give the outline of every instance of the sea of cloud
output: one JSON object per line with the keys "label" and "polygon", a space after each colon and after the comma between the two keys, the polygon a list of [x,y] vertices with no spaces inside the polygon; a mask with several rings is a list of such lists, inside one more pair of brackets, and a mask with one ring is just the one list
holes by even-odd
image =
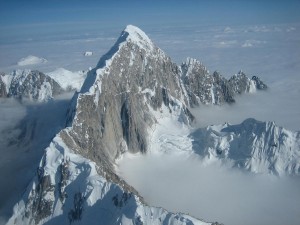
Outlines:
{"label": "sea of cloud", "polygon": [[264,174],[258,175],[251,174],[223,165],[218,162],[208,164],[204,164],[201,159],[196,155],[192,155],[188,158],[184,157],[178,157],[178,155],[161,153],[159,154],[137,155],[133,157],[126,157],[120,161],[119,168],[120,174],[129,184],[133,185],[150,205],[163,207],[174,212],[184,212],[201,219],[212,222],[217,221],[226,224],[236,225],[241,224],[249,225],[258,224],[271,225],[289,224],[294,225],[299,224],[299,218],[300,210],[298,206],[300,199],[300,179],[284,177],[280,178],[273,176]]}

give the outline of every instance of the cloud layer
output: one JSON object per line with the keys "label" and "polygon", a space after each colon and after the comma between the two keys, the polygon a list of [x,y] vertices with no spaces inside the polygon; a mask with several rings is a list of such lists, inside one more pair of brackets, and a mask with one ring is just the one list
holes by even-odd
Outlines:
{"label": "cloud layer", "polygon": [[258,224],[272,225],[289,224],[299,224],[299,220],[300,208],[297,206],[300,201],[299,179],[283,178],[278,178],[266,175],[253,175],[229,168],[216,162],[206,166],[195,154],[188,158],[167,154],[149,154],[144,156],[138,156],[126,158],[121,161],[119,169],[122,176],[132,185],[136,188],[149,204],[156,206],[160,206],[172,211],[179,212],[185,212],[198,218],[202,218],[209,221],[217,221],[226,224],[236,225],[241,224],[249,225]]}
{"label": "cloud layer", "polygon": [[224,122],[228,122],[232,124],[239,124],[247,118],[254,118],[261,121],[273,121],[278,125],[290,130],[296,131],[300,131],[300,119],[299,115],[300,109],[300,105],[296,103],[298,98],[298,94],[293,92],[297,92],[297,83],[288,85],[285,88],[283,83],[280,88],[274,86],[269,88],[267,91],[259,91],[253,94],[245,94],[236,97],[236,103],[231,105],[215,106],[206,106],[204,105],[191,110],[196,117],[197,123],[196,127],[203,127],[214,124],[223,124]]}

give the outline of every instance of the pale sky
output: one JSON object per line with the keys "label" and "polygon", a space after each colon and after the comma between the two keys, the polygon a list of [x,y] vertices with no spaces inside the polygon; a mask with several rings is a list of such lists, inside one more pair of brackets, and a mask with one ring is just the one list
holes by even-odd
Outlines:
{"label": "pale sky", "polygon": [[19,36],[29,33],[40,35],[50,34],[60,32],[70,32],[82,29],[87,30],[91,30],[96,27],[99,29],[108,27],[122,29],[128,24],[134,24],[140,27],[170,25],[186,25],[193,23],[208,25],[237,25],[279,23],[292,23],[300,21],[300,0],[294,0],[283,1],[279,0],[255,0],[251,1],[241,0],[217,0],[205,1],[198,0],[150,1],[139,1],[135,0],[125,1],[100,1],[90,0],[86,1],[76,0],[46,0],[42,1],[34,0],[23,1],[13,0],[8,1],[0,0],[0,12],[1,16],[0,23],[0,41],[5,41],[15,39]]}

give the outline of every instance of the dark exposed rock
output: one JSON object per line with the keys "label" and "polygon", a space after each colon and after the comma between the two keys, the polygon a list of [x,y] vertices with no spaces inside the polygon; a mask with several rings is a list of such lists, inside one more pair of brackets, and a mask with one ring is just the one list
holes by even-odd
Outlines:
{"label": "dark exposed rock", "polygon": [[7,92],[5,83],[2,81],[2,77],[5,75],[2,73],[0,73],[0,97],[7,97]]}
{"label": "dark exposed rock", "polygon": [[53,201],[44,197],[49,193],[54,192],[54,185],[51,184],[50,175],[44,175],[42,171],[39,168],[38,173],[38,181],[36,189],[33,190],[30,195],[26,204],[26,207],[25,216],[29,218],[30,216],[34,219],[34,223],[37,224],[43,219],[46,218],[52,214]]}
{"label": "dark exposed rock", "polygon": [[65,198],[67,198],[68,197],[66,192],[65,190],[66,184],[67,186],[67,181],[69,177],[69,168],[68,170],[69,165],[69,161],[66,159],[64,159],[60,166],[60,175],[59,190],[59,194],[61,202],[64,202]]}
{"label": "dark exposed rock", "polygon": [[262,82],[259,77],[255,76],[253,76],[252,79],[255,83],[257,89],[259,90],[263,90],[267,89],[267,85]]}
{"label": "dark exposed rock", "polygon": [[194,59],[188,58],[186,62],[181,65],[183,83],[184,83],[189,97],[190,105],[192,106],[196,106],[200,103],[208,104],[211,103],[211,91],[213,80],[212,76],[209,75],[209,71],[207,70],[205,66],[198,61]]}

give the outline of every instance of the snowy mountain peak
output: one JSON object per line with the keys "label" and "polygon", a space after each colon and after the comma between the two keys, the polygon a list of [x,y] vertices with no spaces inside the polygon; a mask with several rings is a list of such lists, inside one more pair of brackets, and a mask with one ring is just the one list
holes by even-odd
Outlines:
{"label": "snowy mountain peak", "polygon": [[121,36],[126,36],[126,40],[132,42],[136,44],[141,48],[145,48],[151,50],[152,50],[154,45],[148,36],[139,28],[135,26],[131,25],[127,25],[127,26],[123,32],[122,32]]}
{"label": "snowy mountain peak", "polygon": [[[124,74],[126,66],[132,67],[139,62],[138,57],[141,57],[141,52],[144,57],[142,59],[144,65],[148,61],[144,59],[149,57],[157,60],[167,57],[163,51],[156,47],[146,34],[140,29],[132,25],[128,25],[121,33],[120,37],[118,39],[108,52],[101,57],[97,65],[89,74],[82,87],[81,92],[83,93],[88,92],[94,94],[97,88],[101,90],[101,81],[103,76],[109,74],[112,68],[116,67],[123,71],[118,71],[119,75]],[[114,65],[120,63],[118,66]]]}

